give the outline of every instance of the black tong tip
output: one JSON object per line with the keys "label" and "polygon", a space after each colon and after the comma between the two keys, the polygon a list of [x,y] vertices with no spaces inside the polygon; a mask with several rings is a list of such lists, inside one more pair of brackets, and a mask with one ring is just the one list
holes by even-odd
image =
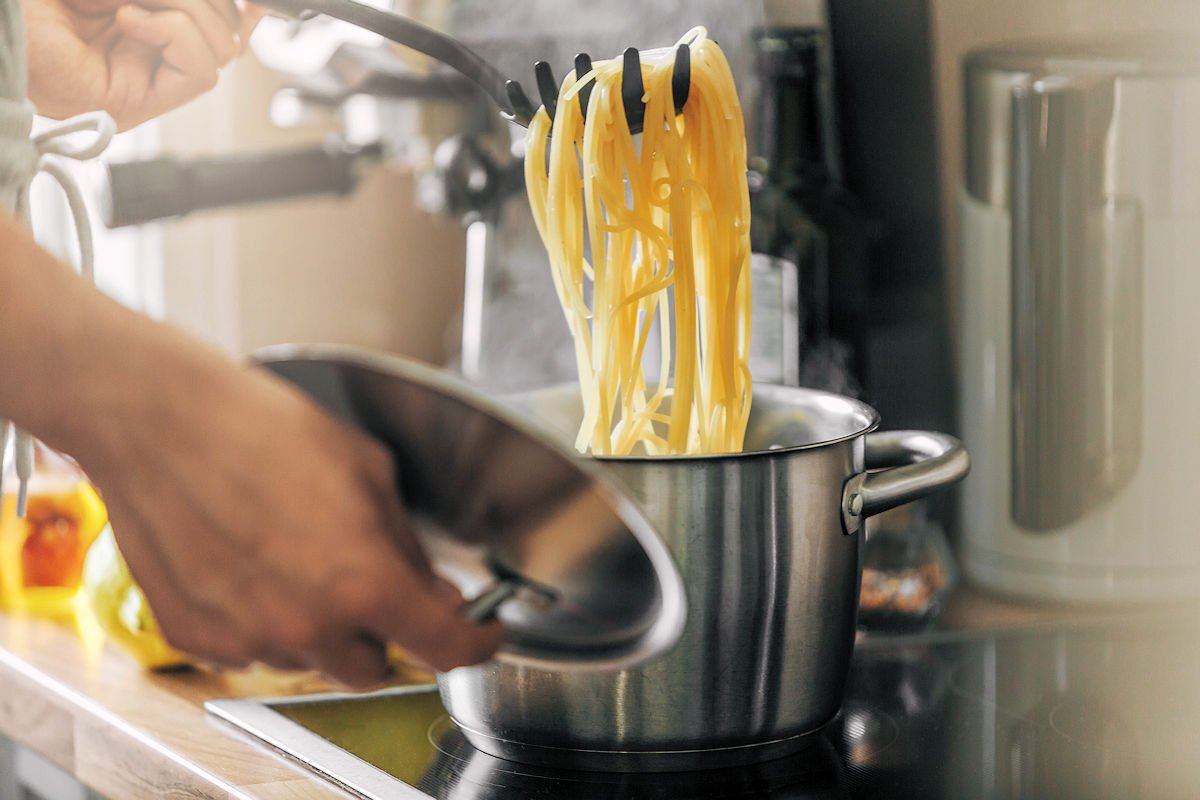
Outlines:
{"label": "black tong tip", "polygon": [[[592,71],[592,60],[588,54],[581,52],[575,57],[575,73],[577,79],[581,78],[588,73]],[[579,91],[579,100],[580,108],[584,118],[586,119],[588,110],[588,106],[593,87],[593,84],[590,82]]]}
{"label": "black tong tip", "polygon": [[536,111],[520,83],[514,80],[508,80],[504,85],[511,109],[511,119],[524,127],[528,127]]}
{"label": "black tong tip", "polygon": [[[643,129],[645,105],[643,98],[645,93],[639,51],[631,46],[624,52],[621,92],[627,123],[632,133],[640,133]],[[680,44],[676,49],[671,84],[675,113],[681,113],[690,93],[691,78],[690,49],[687,44]],[[538,60],[534,69],[538,95],[549,116],[553,119],[557,110],[559,87],[549,63]],[[509,80],[505,87],[513,110],[512,119],[527,126],[536,110],[518,82]],[[579,53],[574,60],[575,74],[578,79],[592,70],[592,62],[587,53]],[[579,91],[578,99],[582,113],[586,117],[593,86],[589,84]]]}

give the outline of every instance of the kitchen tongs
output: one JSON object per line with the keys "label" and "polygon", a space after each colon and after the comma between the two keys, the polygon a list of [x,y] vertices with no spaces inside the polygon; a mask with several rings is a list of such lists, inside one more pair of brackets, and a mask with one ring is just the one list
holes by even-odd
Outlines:
{"label": "kitchen tongs", "polygon": [[[321,14],[349,23],[424,54],[454,69],[480,87],[499,108],[506,118],[527,128],[536,111],[520,83],[506,78],[482,57],[459,41],[403,16],[352,0],[258,0],[259,4],[285,16],[302,20]],[[638,49],[630,47],[623,54],[622,97],[627,122],[632,133],[641,133],[644,117],[644,89]],[[672,92],[676,113],[681,113],[690,91],[691,73],[689,46],[685,42],[676,48],[672,79]],[[538,61],[533,69],[539,97],[552,120],[556,111],[559,86],[548,62]],[[576,75],[581,77],[592,69],[592,61],[586,53],[580,53],[575,60]],[[591,90],[590,85],[579,91],[579,102],[585,117]],[[664,51],[649,51],[657,55]]]}

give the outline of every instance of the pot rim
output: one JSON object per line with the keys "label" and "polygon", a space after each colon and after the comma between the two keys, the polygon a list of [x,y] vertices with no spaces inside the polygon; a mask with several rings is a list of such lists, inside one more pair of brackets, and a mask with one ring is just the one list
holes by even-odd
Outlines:
{"label": "pot rim", "polygon": [[[650,455],[644,454],[610,455],[578,454],[578,459],[606,464],[638,463],[642,462],[661,463],[684,463],[726,459],[739,460],[778,456],[830,447],[852,440],[876,430],[881,425],[881,418],[877,410],[860,400],[825,390],[756,382],[752,386],[756,397],[764,392],[769,395],[791,394],[822,398],[827,402],[836,403],[863,416],[866,420],[858,429],[837,437],[793,445],[728,453],[717,453]],[[538,395],[577,389],[578,383],[563,383],[506,396],[506,399],[531,398]],[[532,419],[530,415],[514,408],[513,412],[527,419]]]}

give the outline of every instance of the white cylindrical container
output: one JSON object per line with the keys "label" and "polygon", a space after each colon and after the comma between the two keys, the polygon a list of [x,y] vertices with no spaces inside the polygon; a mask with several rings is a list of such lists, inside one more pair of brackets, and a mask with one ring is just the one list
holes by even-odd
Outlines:
{"label": "white cylindrical container", "polygon": [[960,409],[963,438],[974,459],[974,471],[964,485],[961,551],[964,573],[972,583],[1005,594],[1043,600],[1099,603],[1150,602],[1200,597],[1200,541],[1190,500],[1200,488],[1200,421],[1195,402],[1200,387],[1200,69],[1200,58],[1185,40],[1161,37],[1120,42],[1037,42],[976,52],[966,59],[967,183],[960,200],[963,250],[960,358]]}

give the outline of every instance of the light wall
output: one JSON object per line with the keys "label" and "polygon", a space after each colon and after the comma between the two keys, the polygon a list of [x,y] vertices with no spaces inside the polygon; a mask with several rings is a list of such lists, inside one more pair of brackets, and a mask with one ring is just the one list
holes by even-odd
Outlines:
{"label": "light wall", "polygon": [[[440,362],[453,353],[461,298],[463,236],[458,222],[428,215],[413,206],[412,177],[384,169],[375,170],[351,198],[294,201],[277,206],[206,214],[165,226],[165,287],[168,317],[239,355],[264,345],[288,341],[334,341],[379,348]],[[1187,0],[928,0],[929,45],[936,114],[940,209],[946,258],[945,290],[953,329],[958,285],[957,191],[962,179],[960,60],[967,51],[988,43],[1030,35],[1183,27],[1200,32],[1200,3]],[[175,154],[217,153],[242,148],[314,142],[329,128],[280,131],[267,120],[267,104],[280,79],[248,58],[227,71],[217,91],[163,120],[163,150]],[[800,11],[811,14],[810,0],[767,2],[771,16],[787,19]]]}
{"label": "light wall", "polygon": [[935,93],[939,138],[940,190],[947,269],[946,289],[951,313],[951,330],[956,330],[959,252],[957,194],[963,180],[961,59],[969,51],[988,44],[1030,36],[1050,36],[1068,34],[1101,34],[1157,30],[1187,30],[1200,34],[1200,2],[1193,0],[988,0],[929,0]]}
{"label": "light wall", "polygon": [[[463,229],[457,221],[430,215],[414,206],[413,176],[388,167],[374,167],[351,197],[316,198],[243,209],[203,213],[164,225],[164,292],[167,318],[239,356],[266,345],[288,342],[335,342],[380,349],[443,364],[457,349],[457,319],[462,301]],[[216,91],[163,119],[162,150],[173,155],[210,155],[256,148],[285,147],[317,142],[334,127],[311,126],[296,130],[280,130],[268,120],[268,102],[281,79],[248,57],[225,72]]]}

